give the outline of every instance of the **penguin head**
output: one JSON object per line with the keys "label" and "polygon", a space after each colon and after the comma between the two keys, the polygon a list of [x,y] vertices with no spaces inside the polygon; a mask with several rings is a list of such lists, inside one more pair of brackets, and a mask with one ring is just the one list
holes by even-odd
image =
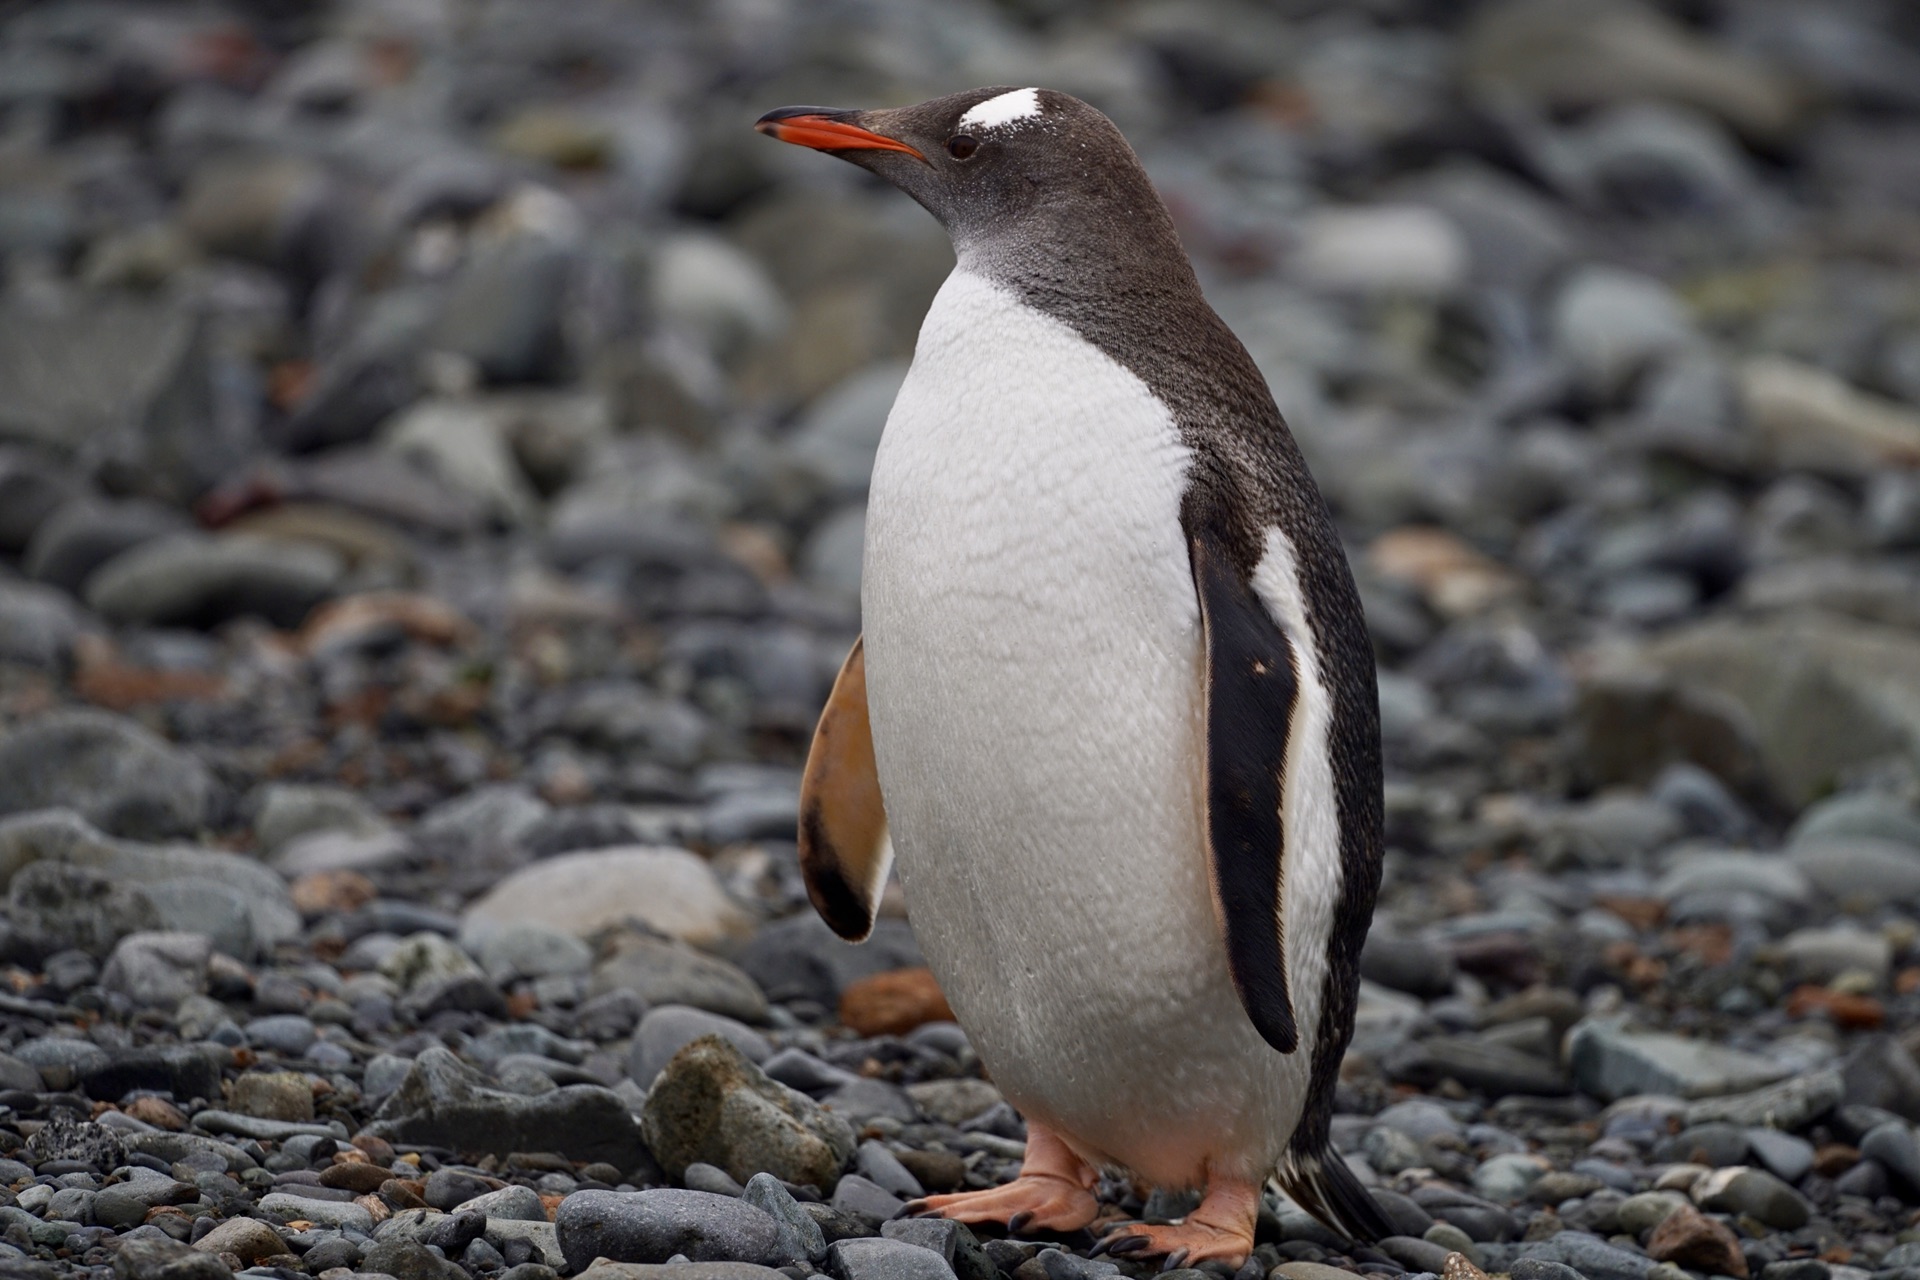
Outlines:
{"label": "penguin head", "polygon": [[1053,90],[999,86],[970,90],[895,109],[853,110],[795,106],[768,112],[754,128],[782,141],[829,152],[876,174],[912,196],[943,224],[963,256],[975,246],[996,241],[1043,238],[1048,225],[1089,223],[1132,216],[1163,217],[1162,207],[1130,146],[1106,115],[1081,100]]}

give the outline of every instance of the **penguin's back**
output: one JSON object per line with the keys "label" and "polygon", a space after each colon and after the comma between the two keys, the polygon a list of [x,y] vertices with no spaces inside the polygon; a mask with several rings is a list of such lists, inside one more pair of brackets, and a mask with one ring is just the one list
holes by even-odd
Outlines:
{"label": "penguin's back", "polygon": [[882,791],[915,930],[944,988],[1003,1092],[1090,1157],[1169,1184],[1203,1181],[1208,1160],[1265,1176],[1300,1117],[1322,986],[1312,960],[1317,922],[1302,920],[1287,949],[1299,958],[1302,1050],[1281,1056],[1262,1040],[1238,1004],[1210,895],[1204,809],[1205,737],[1201,627],[1181,515],[1194,456],[1170,410],[1138,377],[1068,326],[962,267],[938,294],[880,445],[869,503],[863,606],[869,704]]}

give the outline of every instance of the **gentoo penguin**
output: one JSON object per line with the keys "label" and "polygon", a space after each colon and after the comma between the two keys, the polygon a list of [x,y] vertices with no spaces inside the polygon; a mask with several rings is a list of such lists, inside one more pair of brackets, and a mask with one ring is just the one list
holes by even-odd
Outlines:
{"label": "gentoo penguin", "polygon": [[958,262],[933,301],[875,458],[865,536],[861,636],[841,669],[803,774],[800,853],[813,904],[842,937],[864,939],[895,857],[918,941],[995,1084],[1028,1120],[1027,1154],[1018,1179],[997,1189],[928,1197],[914,1208],[960,1220],[1066,1232],[1095,1222],[1097,1171],[1121,1170],[1158,1187],[1206,1189],[1200,1206],[1177,1225],[1121,1224],[1100,1242],[1113,1252],[1241,1263],[1250,1253],[1261,1188],[1269,1177],[1326,1225],[1361,1241],[1392,1233],[1380,1209],[1328,1143],[1336,1076],[1352,1031],[1360,953],[1379,883],[1383,809],[1375,673],[1358,595],[1329,515],[1254,363],[1204,299],[1168,214],[1127,142],[1100,111],[1057,91],[998,86],[886,111],[787,107],[760,118],[759,131],[851,160],[907,192],[949,230]]}

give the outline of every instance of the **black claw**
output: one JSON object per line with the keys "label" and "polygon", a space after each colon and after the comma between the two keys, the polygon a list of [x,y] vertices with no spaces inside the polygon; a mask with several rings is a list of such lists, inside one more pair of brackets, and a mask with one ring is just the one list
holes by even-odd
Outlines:
{"label": "black claw", "polygon": [[1124,1255],[1139,1252],[1149,1247],[1151,1242],[1148,1237],[1136,1235],[1128,1235],[1113,1241],[1108,1247],[1108,1253],[1115,1255]]}
{"label": "black claw", "polygon": [[1171,1271],[1181,1268],[1187,1260],[1190,1252],[1188,1248],[1183,1247],[1176,1250],[1165,1259],[1160,1269],[1163,1272]]}
{"label": "black claw", "polygon": [[1018,1233],[1024,1229],[1034,1218],[1034,1214],[1030,1211],[1020,1211],[1011,1216],[1007,1222],[1007,1228],[1009,1232]]}
{"label": "black claw", "polygon": [[1103,1237],[1095,1242],[1089,1250],[1088,1257],[1097,1258],[1108,1252],[1110,1245],[1110,1239]]}

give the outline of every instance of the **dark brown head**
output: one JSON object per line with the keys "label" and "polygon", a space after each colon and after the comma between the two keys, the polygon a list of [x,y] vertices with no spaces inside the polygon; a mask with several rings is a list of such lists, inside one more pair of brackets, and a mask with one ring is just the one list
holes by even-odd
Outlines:
{"label": "dark brown head", "polygon": [[867,111],[792,106],[765,114],[755,128],[780,140],[831,152],[884,178],[927,208],[948,229],[959,255],[1003,258],[1011,249],[1023,256],[1042,246],[1147,241],[1180,257],[1170,220],[1132,149],[1106,115],[1076,98],[1052,90],[1001,86],[970,90],[902,108]]}

